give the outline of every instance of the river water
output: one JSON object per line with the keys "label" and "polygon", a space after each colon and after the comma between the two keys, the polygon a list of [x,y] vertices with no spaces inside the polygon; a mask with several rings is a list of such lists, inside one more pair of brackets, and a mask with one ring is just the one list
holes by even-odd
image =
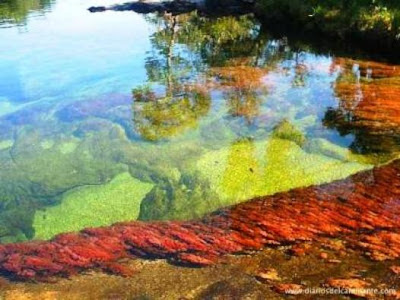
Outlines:
{"label": "river water", "polygon": [[94,0],[8,0],[0,4],[0,242],[5,243],[34,239],[48,239],[60,232],[76,231],[86,227],[106,225],[125,220],[162,220],[193,219],[224,206],[248,200],[253,197],[333,181],[386,162],[398,156],[400,112],[395,102],[400,94],[400,67],[393,64],[337,55],[334,51],[321,50],[306,43],[294,43],[288,38],[274,39],[252,15],[208,19],[193,13],[174,17],[167,15],[141,15],[131,12],[88,13],[87,7],[114,3]]}

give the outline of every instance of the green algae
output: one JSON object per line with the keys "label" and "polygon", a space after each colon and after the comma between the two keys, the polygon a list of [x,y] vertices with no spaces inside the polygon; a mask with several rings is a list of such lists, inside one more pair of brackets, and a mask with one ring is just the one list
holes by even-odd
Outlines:
{"label": "green algae", "polygon": [[109,225],[118,221],[124,221],[136,219],[139,214],[140,204],[143,198],[152,188],[152,184],[142,182],[132,177],[129,173],[125,172],[118,175],[108,183],[103,185],[78,187],[67,192],[62,196],[61,204],[37,211],[34,217],[33,226],[35,232],[34,239],[48,239],[61,232],[77,231],[86,227]]}
{"label": "green algae", "polygon": [[295,188],[325,183],[344,178],[359,171],[372,168],[372,165],[353,161],[345,161],[321,154],[309,153],[305,151],[293,141],[273,137],[266,141],[256,141],[246,140],[235,143],[230,147],[208,153],[198,161],[197,166],[201,173],[212,182],[213,187],[226,204],[236,203],[256,196],[267,195],[289,190]]}
{"label": "green algae", "polygon": [[162,139],[175,137],[187,129],[196,127],[198,122],[199,118],[207,114],[210,108],[211,102],[210,96],[201,91],[191,90],[187,87],[177,91],[169,92],[165,97],[161,97],[155,100],[142,100],[142,96],[138,96],[138,90],[133,91],[137,100],[133,103],[134,117],[134,122],[138,131],[144,139],[154,141]]}

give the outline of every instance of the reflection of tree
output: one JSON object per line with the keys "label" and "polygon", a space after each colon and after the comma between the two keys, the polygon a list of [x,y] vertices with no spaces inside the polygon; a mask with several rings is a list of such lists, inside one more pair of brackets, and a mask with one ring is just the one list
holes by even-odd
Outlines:
{"label": "reflection of tree", "polygon": [[207,93],[199,88],[185,86],[180,95],[173,94],[153,101],[142,102],[136,101],[134,105],[134,122],[137,130],[144,139],[151,140],[156,140],[174,136],[181,132],[185,129],[190,128],[195,126],[199,117],[204,116],[208,111],[210,107],[210,99]]}
{"label": "reflection of tree", "polygon": [[[255,114],[258,100],[256,90],[264,73],[257,65],[257,61],[262,55],[261,39],[259,37],[259,27],[250,16],[216,18],[212,19],[199,16],[195,13],[185,15],[156,17],[149,20],[159,27],[151,39],[152,49],[146,62],[148,83],[133,90],[134,100],[133,106],[135,126],[140,135],[147,140],[157,140],[174,136],[188,128],[195,127],[200,117],[206,115],[211,105],[211,90],[215,88],[223,90],[232,103],[236,101],[238,114],[249,116]],[[177,219],[198,217],[221,206],[218,195],[210,188],[210,183],[198,174],[179,169],[183,175],[176,179],[157,176],[157,184],[141,203],[140,219]],[[225,70],[225,75],[232,74],[231,78],[226,77],[223,83],[214,85],[214,77],[218,74],[209,69],[228,66],[237,57],[246,57],[246,64],[238,68],[239,72],[235,74],[235,68]],[[249,99],[246,105],[244,98]],[[233,98],[240,94],[238,99]]]}
{"label": "reflection of tree", "polygon": [[260,96],[267,93],[267,89],[262,79],[266,74],[267,70],[257,67],[250,66],[247,64],[241,64],[237,61],[230,60],[228,66],[224,67],[211,68],[211,74],[217,78],[218,87],[222,89],[229,108],[229,112],[232,116],[239,117],[243,117],[248,123],[252,123],[253,119],[258,116],[262,100]]}
{"label": "reflection of tree", "polygon": [[386,152],[399,151],[400,131],[400,109],[398,104],[398,100],[400,96],[400,72],[398,66],[393,66],[381,63],[362,61],[357,61],[349,59],[337,58],[332,63],[332,70],[339,70],[339,74],[336,80],[334,88],[335,93],[339,100],[339,104],[337,108],[331,108],[326,112],[324,120],[325,126],[336,129],[343,135],[352,134],[356,137],[352,145],[353,149],[360,152],[369,152],[382,151]]}
{"label": "reflection of tree", "polygon": [[294,55],[294,60],[295,64],[294,68],[295,74],[292,84],[295,87],[304,87],[306,84],[306,78],[308,74],[308,69],[307,67],[302,61],[300,52],[296,52]]}
{"label": "reflection of tree", "polygon": [[260,27],[256,20],[252,16],[248,15],[234,17],[230,16],[212,19],[192,14],[191,19],[183,24],[178,38],[180,43],[185,44],[191,50],[200,53],[202,59],[210,66],[220,66],[225,64],[227,60],[240,57],[253,58],[255,62],[261,56],[265,41],[260,34]]}
{"label": "reflection of tree", "polygon": [[0,3],[0,24],[4,22],[13,22],[19,24],[24,23],[29,12],[34,11],[43,10],[51,4],[52,0],[2,0]]}
{"label": "reflection of tree", "polygon": [[[204,75],[209,67],[215,65],[225,65],[231,57],[244,56],[251,58],[251,63],[255,65],[257,58],[261,57],[259,33],[259,27],[251,16],[227,17],[212,19],[199,16],[195,13],[176,16],[167,15],[150,17],[149,21],[156,25],[158,29],[151,38],[152,49],[146,62],[146,67],[149,84],[137,87],[133,90],[134,102],[133,107],[135,115],[134,122],[138,131],[145,139],[154,140],[170,137],[181,132],[186,128],[194,127],[199,117],[206,114],[209,110],[211,98],[209,88]],[[256,92],[252,89],[254,84],[259,85],[260,78],[262,71],[257,68],[248,67],[240,72],[226,70],[233,74],[231,83],[234,87],[231,91],[225,90],[232,107],[237,106],[233,115],[244,115],[249,119],[256,114],[259,101]],[[255,81],[253,83],[247,79],[250,74]]]}

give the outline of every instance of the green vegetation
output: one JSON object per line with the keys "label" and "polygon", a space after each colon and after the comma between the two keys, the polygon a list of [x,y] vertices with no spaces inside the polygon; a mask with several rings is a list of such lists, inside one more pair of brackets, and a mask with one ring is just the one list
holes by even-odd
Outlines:
{"label": "green vegetation", "polygon": [[400,2],[396,0],[356,0],[352,1],[344,0],[259,0],[257,11],[261,11],[260,18],[267,22],[276,22],[298,26],[307,30],[312,30],[339,37],[354,37],[366,40],[380,40],[386,43],[397,43],[400,39]]}

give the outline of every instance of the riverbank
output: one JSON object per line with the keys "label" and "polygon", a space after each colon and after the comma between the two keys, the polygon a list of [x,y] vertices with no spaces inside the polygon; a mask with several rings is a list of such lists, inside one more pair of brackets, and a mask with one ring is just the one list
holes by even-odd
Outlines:
{"label": "riverbank", "polygon": [[310,32],[324,36],[361,43],[371,50],[388,52],[400,49],[400,4],[396,1],[349,1],[341,0],[331,1],[325,0],[321,1],[305,0],[258,0],[255,10],[260,20],[271,27],[275,27],[279,24],[279,29],[294,30],[299,34],[306,32]]}
{"label": "riverbank", "polygon": [[367,50],[391,56],[397,56],[396,51],[400,50],[400,4],[393,1],[355,1],[351,2],[343,0],[330,1],[326,0],[320,1],[308,0],[304,1],[296,0],[227,0],[213,1],[176,0],[172,1],[138,1],[115,5],[108,7],[89,7],[90,12],[101,12],[107,10],[124,11],[128,10],[143,14],[152,13],[169,13],[177,15],[197,10],[201,15],[212,16],[245,14],[254,12],[264,27],[273,32],[278,32],[282,36],[293,35],[297,37],[311,35],[334,41],[340,40],[357,47],[361,47]]}

